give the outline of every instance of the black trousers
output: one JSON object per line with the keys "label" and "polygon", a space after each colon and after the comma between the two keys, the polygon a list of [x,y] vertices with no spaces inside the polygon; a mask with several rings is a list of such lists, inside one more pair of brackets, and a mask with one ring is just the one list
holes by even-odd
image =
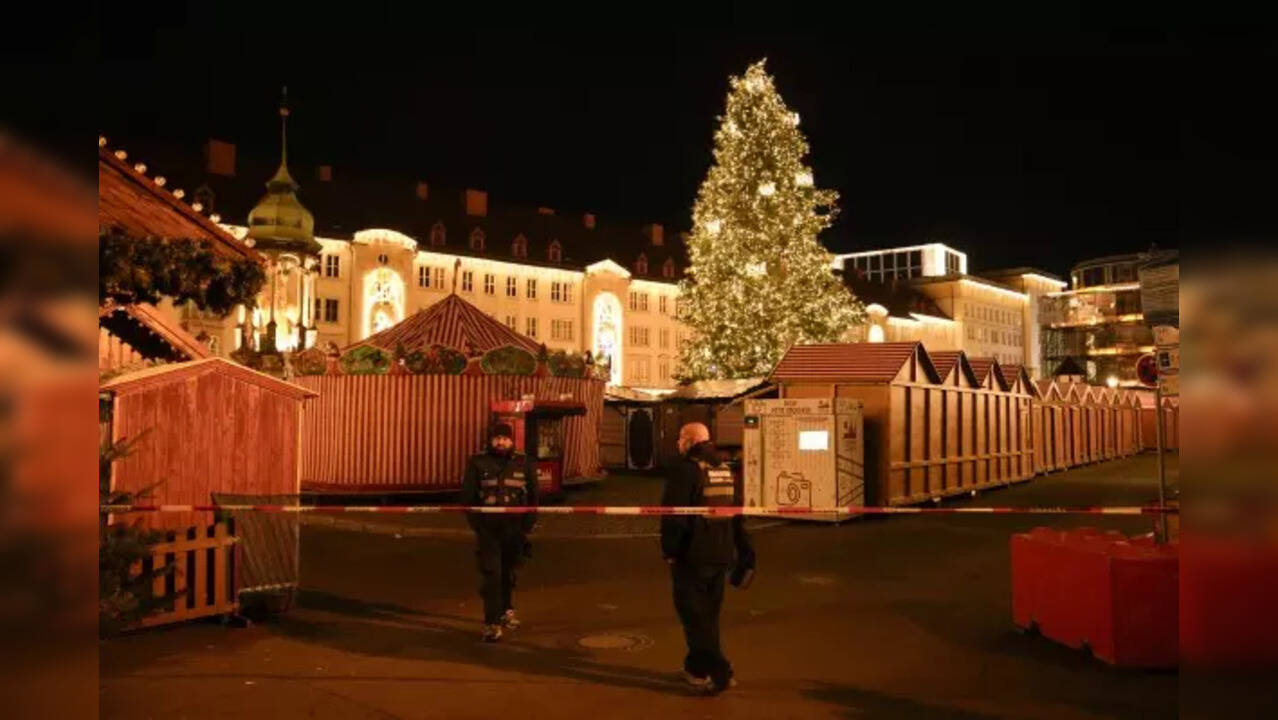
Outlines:
{"label": "black trousers", "polygon": [[523,532],[515,527],[490,527],[476,528],[477,544],[476,556],[481,577],[479,592],[484,604],[484,623],[491,624],[498,623],[505,611],[512,608],[512,597],[516,584],[516,571],[522,563],[526,538]]}
{"label": "black trousers", "polygon": [[723,600],[727,568],[720,566],[701,566],[677,562],[671,565],[674,605],[683,627],[688,651],[684,663],[684,669],[691,674],[702,677],[709,676],[722,686],[732,677],[731,665],[721,652],[719,618]]}

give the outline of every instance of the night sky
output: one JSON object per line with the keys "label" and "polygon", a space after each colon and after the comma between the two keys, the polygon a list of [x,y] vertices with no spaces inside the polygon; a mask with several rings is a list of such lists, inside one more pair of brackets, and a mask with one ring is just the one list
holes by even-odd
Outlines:
{"label": "night sky", "polygon": [[525,27],[446,29],[443,18],[403,18],[364,10],[323,31],[264,14],[215,19],[167,6],[154,28],[142,16],[112,17],[102,28],[98,74],[98,130],[112,138],[146,138],[186,148],[198,163],[202,139],[212,136],[236,142],[242,157],[277,154],[276,106],[281,84],[290,88],[290,156],[345,172],[408,172],[444,186],[486,188],[494,204],[537,205],[686,229],[694,195],[710,161],[711,138],[731,75],[764,55],[786,101],[801,115],[818,184],[841,192],[841,218],[822,239],[835,251],[940,239],[970,253],[972,270],[1030,264],[1063,274],[1075,261],[1099,255],[1181,245],[1182,237],[1275,236],[1273,168],[1278,167],[1273,42],[1253,33],[1187,37],[1164,28],[1120,26],[1072,12],[1032,18],[1025,29],[970,16],[803,17],[793,13],[768,34],[712,23],[709,14],[684,19],[705,29],[650,28],[647,19]]}

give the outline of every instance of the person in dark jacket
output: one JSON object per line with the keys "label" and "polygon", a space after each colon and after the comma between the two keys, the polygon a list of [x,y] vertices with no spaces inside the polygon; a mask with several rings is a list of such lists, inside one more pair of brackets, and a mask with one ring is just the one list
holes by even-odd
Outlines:
{"label": "person in dark jacket", "polygon": [[[715,694],[734,684],[732,667],[722,653],[719,629],[719,617],[729,568],[753,570],[755,560],[751,540],[744,527],[742,516],[722,517],[666,515],[661,520],[661,549],[671,571],[675,609],[683,626],[688,650],[684,663],[683,676],[692,686]],[[708,428],[702,423],[691,423],[681,428],[678,444],[681,457],[672,469],[665,485],[662,506],[728,506],[741,504],[734,479],[711,440]]]}
{"label": "person in dark jacket", "polygon": [[[531,553],[527,535],[537,520],[534,513],[514,514],[470,512],[466,516],[477,537],[477,558],[481,579],[480,592],[484,605],[483,640],[493,643],[502,637],[503,629],[514,629],[520,625],[513,606],[512,597],[516,582],[516,571]],[[491,429],[487,451],[470,457],[466,466],[461,495],[461,503],[468,506],[535,506],[537,502],[537,483],[534,463],[526,454],[514,451],[513,432],[508,424],[497,424]]]}

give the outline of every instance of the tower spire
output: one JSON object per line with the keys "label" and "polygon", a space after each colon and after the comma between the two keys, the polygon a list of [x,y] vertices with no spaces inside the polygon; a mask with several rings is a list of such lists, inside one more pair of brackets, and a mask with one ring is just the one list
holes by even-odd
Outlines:
{"label": "tower spire", "polygon": [[276,173],[267,184],[268,189],[288,189],[295,190],[299,187],[290,175],[287,165],[287,119],[290,113],[287,95],[287,87],[283,85],[279,113],[281,120],[281,163]]}

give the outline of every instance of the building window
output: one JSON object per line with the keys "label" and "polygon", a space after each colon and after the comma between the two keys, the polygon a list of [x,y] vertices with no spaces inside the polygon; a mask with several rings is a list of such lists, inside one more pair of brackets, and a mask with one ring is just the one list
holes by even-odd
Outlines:
{"label": "building window", "polygon": [[512,243],[512,255],[516,257],[527,257],[527,239],[523,234],[519,234],[514,239]]}
{"label": "building window", "polygon": [[632,371],[632,376],[635,381],[647,381],[650,377],[650,360],[647,358],[634,358],[631,363]]}
{"label": "building window", "polygon": [[663,277],[668,278],[673,278],[675,274],[675,265],[672,258],[667,258],[667,260],[663,263],[662,272]]}
{"label": "building window", "polygon": [[469,246],[472,251],[479,252],[483,252],[485,248],[485,233],[478,227],[472,230],[469,240]]}
{"label": "building window", "polygon": [[537,317],[526,317],[526,326],[525,334],[531,338],[537,338]]}
{"label": "building window", "polygon": [[384,254],[380,254],[378,257],[378,261],[380,265],[387,265],[389,261],[388,255]]}
{"label": "building window", "polygon": [[484,276],[484,294],[491,295],[495,294],[495,275],[487,272]]}
{"label": "building window", "polygon": [[558,302],[568,303],[572,302],[572,284],[567,282],[552,282],[551,287],[551,301]]}
{"label": "building window", "polygon": [[641,253],[634,263],[635,274],[640,275],[647,275],[648,269],[648,264],[646,254]]}
{"label": "building window", "polygon": [[548,249],[548,258],[550,262],[559,263],[562,259],[562,247],[558,240],[553,240]]}
{"label": "building window", "polygon": [[629,306],[631,311],[647,311],[649,306],[648,302],[649,298],[649,294],[636,291],[629,292]]}
{"label": "building window", "polygon": [[338,322],[338,316],[339,308],[338,299],[324,299],[324,304],[323,321],[329,323],[334,323]]}
{"label": "building window", "polygon": [[633,326],[630,329],[630,335],[631,345],[637,347],[648,347],[650,338],[649,328]]}
{"label": "building window", "polygon": [[517,278],[513,276],[508,276],[506,280],[506,297],[517,297]]}
{"label": "building window", "polygon": [[473,271],[462,271],[462,279],[461,283],[463,292],[473,292]]}
{"label": "building window", "polygon": [[432,270],[433,278],[433,284],[435,288],[442,289],[444,288],[444,269],[436,267]]}
{"label": "building window", "polygon": [[667,361],[662,361],[659,365],[659,370],[658,379],[664,381],[670,379],[669,366]]}
{"label": "building window", "polygon": [[668,310],[668,300],[666,296],[663,295],[659,297],[659,310],[661,314],[667,314]]}
{"label": "building window", "polygon": [[530,278],[526,280],[526,297],[529,299],[537,299],[537,280],[534,278]]}
{"label": "building window", "polygon": [[427,266],[418,266],[418,283],[420,288],[431,288],[431,268]]}
{"label": "building window", "polygon": [[551,340],[569,341],[573,341],[573,322],[570,320],[561,320],[557,319],[552,321],[551,336]]}
{"label": "building window", "polygon": [[313,302],[313,311],[311,317],[312,322],[316,322],[322,317],[323,309],[323,299],[316,297]]}
{"label": "building window", "polygon": [[659,347],[662,349],[668,349],[670,337],[668,329],[664,328],[659,331]]}
{"label": "building window", "polygon": [[510,329],[517,332],[517,317],[514,315],[505,315],[505,325]]}
{"label": "building window", "polygon": [[328,254],[324,256],[324,277],[329,278],[336,278],[340,277],[340,256]]}
{"label": "building window", "polygon": [[430,245],[438,247],[446,245],[446,230],[442,222],[436,222],[432,227],[430,231]]}

